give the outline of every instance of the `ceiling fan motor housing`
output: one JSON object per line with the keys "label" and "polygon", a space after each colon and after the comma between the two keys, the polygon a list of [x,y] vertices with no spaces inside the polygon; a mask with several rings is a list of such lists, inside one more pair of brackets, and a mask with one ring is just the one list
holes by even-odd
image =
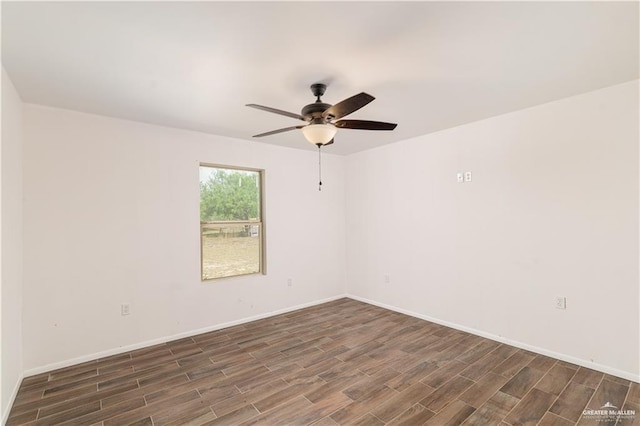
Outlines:
{"label": "ceiling fan motor housing", "polygon": [[315,102],[307,105],[302,108],[301,115],[308,121],[312,121],[315,119],[323,119],[322,115],[324,111],[332,106],[332,105],[321,102]]}

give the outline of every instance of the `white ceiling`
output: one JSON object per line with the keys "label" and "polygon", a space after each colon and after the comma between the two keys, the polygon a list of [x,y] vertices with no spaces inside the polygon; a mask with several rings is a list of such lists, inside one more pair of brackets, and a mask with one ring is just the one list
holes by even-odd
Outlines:
{"label": "white ceiling", "polygon": [[316,149],[297,131],[252,140],[251,135],[301,123],[293,119],[245,107],[246,103],[256,103],[298,113],[304,105],[314,100],[308,87],[316,81],[330,84],[323,100],[332,104],[364,90],[378,99],[348,117],[399,123],[393,133],[341,129],[327,152],[347,154],[639,78],[638,2],[587,2],[281,2],[2,2],[2,63],[25,102],[80,111],[304,149]]}

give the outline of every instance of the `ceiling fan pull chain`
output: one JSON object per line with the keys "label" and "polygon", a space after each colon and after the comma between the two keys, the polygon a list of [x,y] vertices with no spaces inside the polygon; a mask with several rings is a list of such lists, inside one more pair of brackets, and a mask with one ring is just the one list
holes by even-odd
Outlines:
{"label": "ceiling fan pull chain", "polygon": [[319,190],[320,192],[322,188],[321,171],[321,144],[317,144],[318,148],[318,152],[319,156],[318,155],[319,162],[318,160],[319,168]]}

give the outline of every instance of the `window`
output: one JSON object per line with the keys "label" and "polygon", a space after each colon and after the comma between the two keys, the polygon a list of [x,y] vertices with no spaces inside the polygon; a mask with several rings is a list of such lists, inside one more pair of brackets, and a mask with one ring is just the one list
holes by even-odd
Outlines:
{"label": "window", "polygon": [[230,167],[201,164],[199,169],[200,179],[200,225],[201,247],[201,280],[206,280],[257,273],[264,273],[263,259],[264,233],[262,215],[262,189],[263,171]]}

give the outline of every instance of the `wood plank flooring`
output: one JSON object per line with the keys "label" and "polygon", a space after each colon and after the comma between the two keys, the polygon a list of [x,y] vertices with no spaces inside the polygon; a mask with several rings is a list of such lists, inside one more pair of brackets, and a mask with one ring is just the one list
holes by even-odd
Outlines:
{"label": "wood plank flooring", "polygon": [[[58,370],[24,379],[11,412],[8,425],[288,425],[514,425],[565,425],[602,424],[640,425],[640,385],[632,382],[387,310],[349,299],[340,300],[269,318]],[[637,411],[635,417],[602,422],[582,416],[585,408],[598,409],[608,402],[623,409]]]}

